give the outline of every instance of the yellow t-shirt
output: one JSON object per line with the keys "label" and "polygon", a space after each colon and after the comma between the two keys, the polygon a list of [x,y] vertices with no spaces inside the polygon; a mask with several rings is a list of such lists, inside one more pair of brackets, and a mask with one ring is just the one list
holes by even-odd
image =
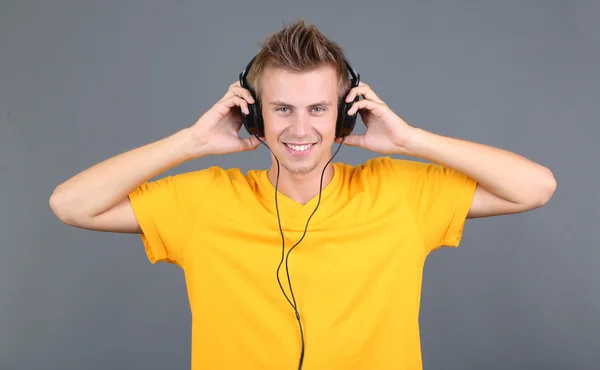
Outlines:
{"label": "yellow t-shirt", "polygon": [[[305,238],[290,254],[288,264],[293,291],[301,318],[305,339],[304,370],[416,370],[422,368],[418,319],[423,267],[427,254],[440,246],[458,246],[477,182],[460,173],[434,164],[381,157],[356,166],[334,162],[334,179],[323,189],[318,211],[312,216]],[[143,232],[142,240],[150,262],[164,261],[179,265],[184,271],[192,316],[192,340],[191,361],[193,370],[294,370],[298,368],[301,344],[298,322],[276,279],[277,268],[282,257],[282,240],[277,220],[274,187],[267,178],[265,170],[250,170],[245,176],[240,169],[211,168],[172,176],[144,184],[129,195]],[[304,206],[279,193],[278,203],[287,252],[302,236],[307,220],[317,205],[318,195]],[[291,300],[284,263],[280,271],[281,284]]]}

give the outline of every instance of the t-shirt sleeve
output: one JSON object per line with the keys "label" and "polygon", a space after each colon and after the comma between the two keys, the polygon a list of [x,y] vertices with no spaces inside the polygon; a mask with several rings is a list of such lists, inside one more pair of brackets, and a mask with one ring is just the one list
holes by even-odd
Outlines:
{"label": "t-shirt sleeve", "polygon": [[169,176],[150,182],[145,182],[129,194],[129,199],[142,232],[141,237],[147,256],[151,263],[162,262],[167,262],[183,267],[184,250],[188,239],[191,233],[196,226],[200,212],[207,212],[201,208],[205,191],[212,178],[212,168]]}
{"label": "t-shirt sleeve", "polygon": [[427,253],[442,246],[457,247],[461,241],[468,212],[470,208],[477,185],[475,180],[458,171],[433,163],[395,159],[390,159],[392,167],[399,181],[401,191],[405,194],[404,198],[414,217],[417,226],[421,233]]}

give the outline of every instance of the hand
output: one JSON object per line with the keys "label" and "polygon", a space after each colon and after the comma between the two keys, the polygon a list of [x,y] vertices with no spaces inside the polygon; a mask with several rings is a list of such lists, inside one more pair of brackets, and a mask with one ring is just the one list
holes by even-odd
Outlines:
{"label": "hand", "polygon": [[[351,146],[358,146],[376,152],[384,154],[402,154],[407,153],[406,146],[414,129],[392,111],[373,91],[368,85],[361,82],[358,87],[352,88],[346,98],[346,102],[352,101],[357,95],[361,95],[364,99],[360,100],[352,105],[348,112],[349,116],[353,114],[358,110],[362,120],[367,129],[363,135],[352,134],[344,138],[344,144]],[[336,138],[335,143],[341,143],[341,138]]]}
{"label": "hand", "polygon": [[195,124],[188,129],[190,136],[191,134],[194,150],[198,155],[219,154],[226,154],[230,153],[256,149],[260,142],[256,137],[252,136],[248,138],[240,138],[239,133],[242,124],[239,109],[243,110],[244,113],[249,113],[248,104],[252,104],[255,102],[248,90],[241,87],[238,80],[230,85],[225,95],[203,115],[198,120]]}

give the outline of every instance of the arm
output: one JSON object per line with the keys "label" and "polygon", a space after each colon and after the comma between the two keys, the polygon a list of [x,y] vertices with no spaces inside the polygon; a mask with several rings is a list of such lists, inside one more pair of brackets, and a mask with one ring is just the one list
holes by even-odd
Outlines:
{"label": "arm", "polygon": [[65,223],[74,226],[93,230],[138,233],[142,232],[130,200],[130,194],[151,178],[190,159],[194,159],[210,154],[224,154],[255,149],[261,143],[256,137],[244,138],[239,137],[240,121],[239,108],[248,114],[248,105],[254,102],[249,91],[240,87],[237,81],[230,85],[227,93],[191,126],[163,139],[118,155],[95,165],[78,174],[56,187],[50,198],[50,206],[58,218]]}
{"label": "arm", "polygon": [[523,212],[543,206],[552,196],[556,187],[556,181],[551,171],[547,168],[511,152],[485,145],[437,135],[421,129],[413,128],[404,148],[409,153],[403,153],[429,160],[461,172],[477,181],[478,185],[467,218],[483,217]]}
{"label": "arm", "polygon": [[101,231],[109,231],[131,233],[142,233],[128,198],[128,194],[145,181],[189,159],[198,157],[198,155],[192,155],[194,146],[187,128],[168,137],[110,158],[83,171],[56,187],[51,196],[49,202],[51,208],[55,214],[62,222],[75,227]]}
{"label": "arm", "polygon": [[390,153],[417,156],[462,173],[478,183],[467,217],[471,218],[523,212],[542,206],[550,199],[556,189],[556,180],[549,169],[511,152],[472,142],[437,135],[411,126],[391,110],[373,91],[369,86],[361,82],[359,86],[351,89],[345,101],[350,102],[359,94],[365,98],[353,103],[347,114],[351,115],[359,111],[368,130],[362,135],[349,135],[344,142],[348,145],[354,145],[381,153]]}

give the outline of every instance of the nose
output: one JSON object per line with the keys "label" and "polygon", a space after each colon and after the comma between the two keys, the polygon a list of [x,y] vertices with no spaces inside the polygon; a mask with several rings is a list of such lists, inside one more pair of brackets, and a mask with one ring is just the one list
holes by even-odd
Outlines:
{"label": "nose", "polygon": [[300,113],[295,115],[291,119],[291,123],[288,128],[288,132],[292,135],[298,137],[303,137],[309,134],[309,118],[304,114]]}

